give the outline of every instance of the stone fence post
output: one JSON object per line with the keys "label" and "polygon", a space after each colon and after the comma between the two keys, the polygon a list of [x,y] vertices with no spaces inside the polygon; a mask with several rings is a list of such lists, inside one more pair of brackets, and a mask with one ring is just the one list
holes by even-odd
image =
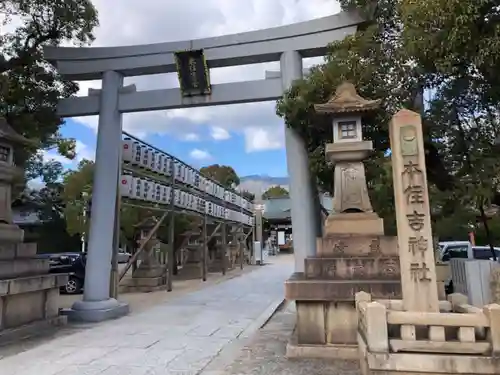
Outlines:
{"label": "stone fence post", "polygon": [[492,347],[492,357],[500,358],[500,304],[492,304],[484,306],[483,310],[484,314],[489,318],[490,326],[488,338],[491,343]]}
{"label": "stone fence post", "polygon": [[387,322],[387,315],[386,306],[378,302],[371,302],[367,304],[366,313],[365,329],[367,344],[370,352],[377,353],[387,353],[389,350],[388,329]]}

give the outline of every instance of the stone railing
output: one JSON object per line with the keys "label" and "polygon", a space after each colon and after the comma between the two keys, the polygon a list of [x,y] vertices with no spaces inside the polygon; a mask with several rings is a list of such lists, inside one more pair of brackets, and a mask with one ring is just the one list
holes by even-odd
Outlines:
{"label": "stone railing", "polygon": [[402,301],[371,301],[369,295],[365,293],[357,293],[358,329],[359,338],[371,353],[426,353],[485,356],[495,356],[500,355],[500,305],[496,304],[486,305],[482,309],[466,304],[467,297],[460,295],[452,295],[450,301],[443,301],[440,307],[442,311],[434,313],[402,311]]}

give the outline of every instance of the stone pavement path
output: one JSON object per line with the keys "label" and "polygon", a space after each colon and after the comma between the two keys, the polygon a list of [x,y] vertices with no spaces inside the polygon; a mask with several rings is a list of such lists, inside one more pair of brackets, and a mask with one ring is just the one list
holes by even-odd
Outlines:
{"label": "stone pavement path", "polygon": [[330,375],[361,375],[358,361],[310,359],[289,359],[285,357],[286,344],[290,337],[295,326],[296,312],[294,304],[290,303],[274,315],[266,325],[255,334],[239,343],[237,353],[232,353],[227,359],[223,359],[224,353],[218,357],[205,368],[200,375]]}
{"label": "stone pavement path", "polygon": [[240,337],[248,337],[261,326],[283,298],[285,280],[293,271],[293,258],[288,257],[285,261],[279,260],[240,277],[229,280],[177,298],[138,314],[99,324],[90,329],[50,342],[28,351],[0,360],[0,373],[7,375],[169,375],[194,375],[199,373],[226,347]]}

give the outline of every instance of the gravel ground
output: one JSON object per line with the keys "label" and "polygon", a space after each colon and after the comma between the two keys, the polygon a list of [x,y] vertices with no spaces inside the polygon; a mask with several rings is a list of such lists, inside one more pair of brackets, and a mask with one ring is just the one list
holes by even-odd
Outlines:
{"label": "gravel ground", "polygon": [[294,304],[289,304],[275,314],[267,324],[246,343],[235,360],[229,365],[219,369],[214,369],[206,374],[221,375],[265,375],[269,374],[278,375],[360,375],[358,361],[349,361],[339,360],[333,361],[318,359],[305,360],[301,359],[286,359],[285,354],[286,344],[293,330],[295,323],[295,308]]}

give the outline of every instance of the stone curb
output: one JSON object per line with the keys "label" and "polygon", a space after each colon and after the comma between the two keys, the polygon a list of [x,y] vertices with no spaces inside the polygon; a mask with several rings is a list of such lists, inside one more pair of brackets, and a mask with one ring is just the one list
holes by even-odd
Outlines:
{"label": "stone curb", "polygon": [[225,373],[223,369],[231,364],[244,346],[249,342],[253,335],[257,331],[267,324],[274,314],[278,311],[285,305],[286,301],[284,298],[280,298],[269,305],[260,316],[243,331],[238,335],[236,339],[231,342],[220,351],[197,375],[222,375]]}

